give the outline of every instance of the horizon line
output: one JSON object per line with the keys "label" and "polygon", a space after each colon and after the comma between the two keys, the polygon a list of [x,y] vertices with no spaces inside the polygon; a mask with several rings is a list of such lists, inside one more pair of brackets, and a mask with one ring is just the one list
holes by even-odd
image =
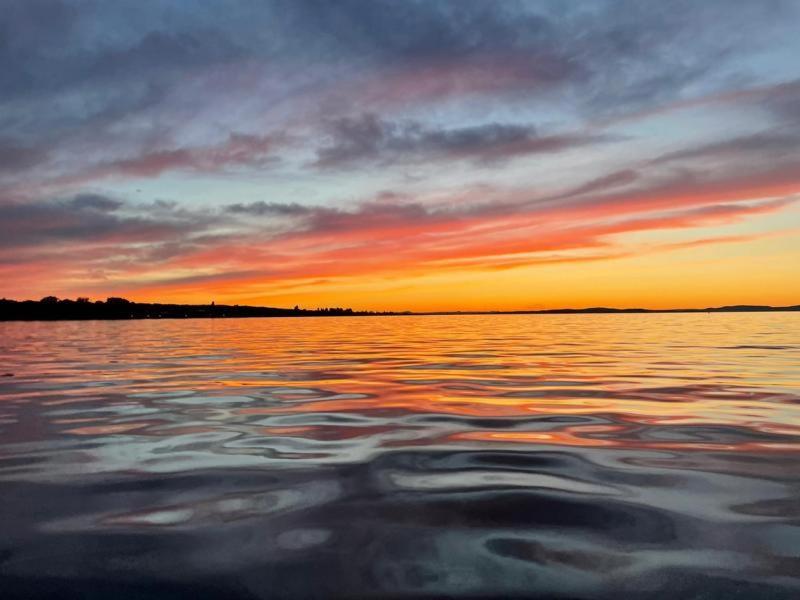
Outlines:
{"label": "horizon line", "polygon": [[[89,320],[95,317],[103,319],[182,318],[227,318],[329,316],[399,316],[548,314],[620,314],[726,312],[800,312],[800,304],[785,305],[751,304],[728,304],[719,306],[662,308],[592,306],[576,308],[570,307],[504,310],[500,309],[472,310],[459,309],[418,311],[410,310],[383,310],[346,308],[338,306],[309,308],[264,306],[236,304],[218,304],[214,301],[206,304],[186,304],[170,302],[138,302],[119,297],[109,297],[104,300],[91,300],[87,296],[74,299],[46,296],[39,300],[18,300],[0,297],[0,307],[16,307],[24,310],[6,316],[0,309],[0,320],[40,320],[35,317],[54,320],[68,320],[72,318]],[[125,307],[146,309],[135,314],[125,310]],[[163,312],[153,312],[154,308]],[[27,312],[24,308],[34,309]]]}

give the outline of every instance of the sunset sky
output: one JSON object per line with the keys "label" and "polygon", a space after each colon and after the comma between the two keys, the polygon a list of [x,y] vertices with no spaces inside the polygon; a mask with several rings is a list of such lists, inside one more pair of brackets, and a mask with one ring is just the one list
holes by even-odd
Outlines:
{"label": "sunset sky", "polygon": [[736,303],[799,304],[800,290],[800,1],[436,1],[326,0],[163,2],[5,0],[0,21],[0,298],[123,296],[133,300],[395,310],[520,309],[597,306],[698,307]]}

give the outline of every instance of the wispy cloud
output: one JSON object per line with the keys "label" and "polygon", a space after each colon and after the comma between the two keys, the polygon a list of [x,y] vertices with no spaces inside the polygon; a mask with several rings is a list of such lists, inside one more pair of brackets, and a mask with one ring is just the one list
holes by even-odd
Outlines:
{"label": "wispy cloud", "polygon": [[467,159],[475,163],[494,164],[516,157],[532,154],[556,153],[569,148],[608,141],[609,137],[598,134],[561,134],[541,135],[533,125],[509,125],[493,123],[478,126],[447,129],[432,129],[418,122],[393,123],[382,120],[374,114],[366,114],[356,117],[338,118],[328,123],[329,143],[317,150],[316,167],[325,168],[360,165],[373,163],[386,164],[442,160],[447,161]]}

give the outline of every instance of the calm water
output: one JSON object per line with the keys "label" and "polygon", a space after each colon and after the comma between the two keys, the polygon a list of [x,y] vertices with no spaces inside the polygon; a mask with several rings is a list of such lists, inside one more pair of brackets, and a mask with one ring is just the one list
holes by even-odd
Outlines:
{"label": "calm water", "polygon": [[0,376],[0,410],[0,596],[4,598],[224,598],[497,596],[592,598],[797,598],[800,593],[800,314],[474,316],[34,323],[0,323]]}

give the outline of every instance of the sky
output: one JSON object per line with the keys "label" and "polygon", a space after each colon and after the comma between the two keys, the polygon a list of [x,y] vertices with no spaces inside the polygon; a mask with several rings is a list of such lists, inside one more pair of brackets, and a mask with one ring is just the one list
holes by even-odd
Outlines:
{"label": "sky", "polygon": [[0,27],[0,298],[123,296],[131,300],[393,310],[507,310],[599,306],[666,308],[750,303],[785,305],[800,301],[800,0],[610,1],[417,0],[127,1],[2,0]]}

